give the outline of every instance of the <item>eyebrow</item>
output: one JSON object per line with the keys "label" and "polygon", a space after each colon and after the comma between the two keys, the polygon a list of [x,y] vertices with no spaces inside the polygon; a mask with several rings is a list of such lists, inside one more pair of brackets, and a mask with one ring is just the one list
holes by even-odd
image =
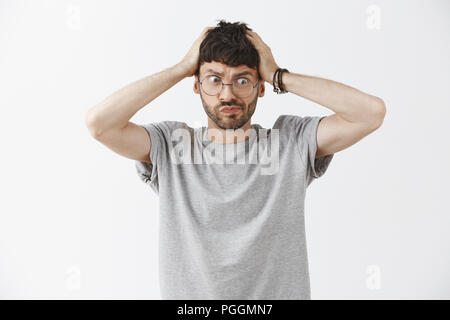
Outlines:
{"label": "eyebrow", "polygon": [[[249,71],[242,71],[244,72],[240,72],[233,75],[233,79],[234,77],[238,77],[244,75],[249,75],[253,76],[253,74]],[[225,75],[223,73],[219,72],[216,71],[212,69],[208,69],[207,71],[206,69],[206,73],[211,73],[216,74],[221,76]]]}

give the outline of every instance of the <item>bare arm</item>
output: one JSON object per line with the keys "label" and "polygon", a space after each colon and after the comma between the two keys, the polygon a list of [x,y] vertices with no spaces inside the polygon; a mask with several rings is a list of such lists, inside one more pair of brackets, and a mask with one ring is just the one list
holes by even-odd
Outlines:
{"label": "bare arm", "polygon": [[317,150],[315,158],[338,152],[351,146],[381,126],[386,112],[386,108],[382,99],[341,83],[332,80],[292,73],[283,73],[282,78],[286,90],[300,96],[320,104],[334,111],[335,113],[324,118],[319,124],[317,131]]}
{"label": "bare arm", "polygon": [[130,118],[138,111],[184,78],[186,73],[182,65],[178,64],[174,66],[134,82],[126,86],[115,92],[96,105],[87,112],[85,120],[87,126],[92,136],[113,151],[126,157],[132,159],[147,162],[151,162],[149,155],[150,151],[151,143],[149,136],[145,129],[129,121]]}
{"label": "bare arm", "polygon": [[[381,126],[385,117],[386,109],[384,102],[381,98],[365,93],[359,90],[338,82],[326,79],[288,72],[282,74],[282,82],[286,90],[330,109],[336,113],[322,119],[318,125],[317,134],[317,149],[315,158],[335,153],[349,147]],[[279,67],[275,61],[270,48],[256,32],[247,31],[249,40],[255,45],[261,58],[260,73],[265,81],[272,83],[274,73]]]}
{"label": "bare arm", "polygon": [[151,146],[151,141],[147,132],[144,128],[129,121],[135,113],[180,81],[186,77],[192,76],[195,72],[197,67],[199,52],[199,47],[205,36],[207,31],[214,27],[205,27],[200,36],[196,40],[182,61],[175,65],[162,71],[134,82],[126,86],[115,92],[93,107],[86,113],[85,122],[92,136],[115,152],[131,159],[146,162],[151,162],[149,155]]}
{"label": "bare arm", "polygon": [[131,83],[115,92],[89,110],[86,115],[86,123],[91,133],[95,137],[99,137],[108,131],[125,128],[128,124],[129,119],[138,111],[184,78],[184,71],[178,64],[162,71]]}
{"label": "bare arm", "polygon": [[293,73],[283,73],[282,80],[286,90],[300,96],[317,103],[334,111],[342,118],[348,122],[356,122],[365,123],[370,126],[378,126],[383,119],[382,115],[384,110],[384,103],[380,98],[363,92],[347,85],[335,81],[317,77]]}

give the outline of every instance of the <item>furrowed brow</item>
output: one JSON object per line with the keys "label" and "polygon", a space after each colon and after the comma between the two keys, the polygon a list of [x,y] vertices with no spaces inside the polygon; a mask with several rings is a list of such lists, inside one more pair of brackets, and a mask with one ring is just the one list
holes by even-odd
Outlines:
{"label": "furrowed brow", "polygon": [[[233,75],[233,79],[234,78],[244,75],[249,75],[253,76],[253,74],[249,71],[242,71],[244,72],[240,72]],[[224,74],[220,72],[218,72],[212,69],[209,69],[205,72],[208,73],[215,74],[223,77]]]}

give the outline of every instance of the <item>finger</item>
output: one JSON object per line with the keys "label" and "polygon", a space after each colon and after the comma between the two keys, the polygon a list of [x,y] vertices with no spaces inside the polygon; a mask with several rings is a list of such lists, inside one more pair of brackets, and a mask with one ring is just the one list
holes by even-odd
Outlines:
{"label": "finger", "polygon": [[247,35],[246,33],[247,38],[251,40],[251,41],[255,41],[255,39],[252,35],[251,33],[250,35],[250,31],[247,31]]}
{"label": "finger", "polygon": [[252,35],[256,38],[260,40],[262,40],[260,36],[255,32],[253,32]]}
{"label": "finger", "polygon": [[214,27],[208,26],[210,27],[205,27],[202,32],[202,35],[206,35],[207,31],[208,31],[215,28],[216,27]]}
{"label": "finger", "polygon": [[252,39],[250,40],[256,43],[258,43],[262,42],[262,40],[256,33],[251,31],[247,31],[249,36],[249,39]]}

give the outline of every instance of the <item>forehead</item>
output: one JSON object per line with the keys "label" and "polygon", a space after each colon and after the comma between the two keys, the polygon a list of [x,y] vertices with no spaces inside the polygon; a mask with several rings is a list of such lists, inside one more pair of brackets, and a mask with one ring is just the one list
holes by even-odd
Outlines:
{"label": "forehead", "polygon": [[237,75],[249,75],[257,77],[257,71],[245,65],[242,65],[234,67],[228,66],[222,63],[213,61],[211,62],[206,62],[201,65],[200,70],[200,74],[204,75],[209,74],[215,74],[219,75],[223,77],[233,77]]}

